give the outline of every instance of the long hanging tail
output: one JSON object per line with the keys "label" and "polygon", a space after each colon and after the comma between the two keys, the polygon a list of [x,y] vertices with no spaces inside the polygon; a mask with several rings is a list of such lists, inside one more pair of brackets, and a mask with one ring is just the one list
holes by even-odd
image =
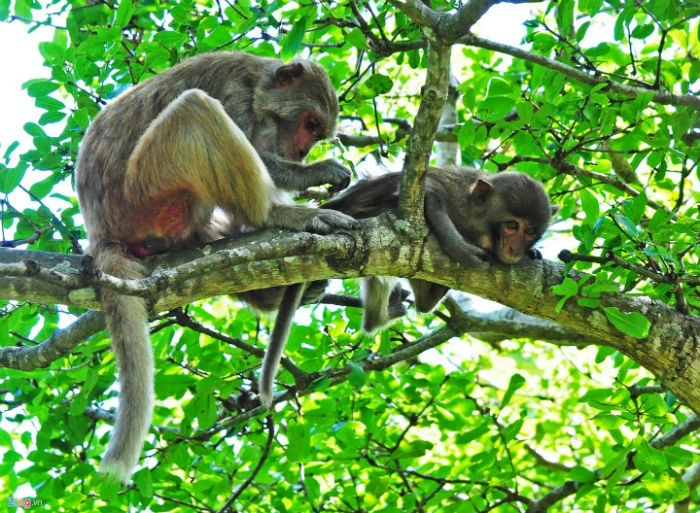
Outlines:
{"label": "long hanging tail", "polygon": [[[102,473],[116,477],[121,483],[127,483],[130,478],[142,452],[143,444],[152,420],[154,389],[154,363],[148,327],[148,320],[146,304],[142,298],[118,295],[109,291],[103,291],[102,302],[107,318],[107,326],[112,338],[112,347],[119,369],[119,404],[113,429],[107,449],[103,457],[100,469]],[[146,274],[140,263],[128,257],[118,249],[107,248],[97,251],[96,263],[104,272],[127,279],[142,278]]]}
{"label": "long hanging tail", "polygon": [[261,403],[267,409],[272,408],[273,398],[273,392],[275,375],[285,348],[295,313],[307,288],[306,282],[287,286],[281,301],[272,334],[264,356],[259,385]]}

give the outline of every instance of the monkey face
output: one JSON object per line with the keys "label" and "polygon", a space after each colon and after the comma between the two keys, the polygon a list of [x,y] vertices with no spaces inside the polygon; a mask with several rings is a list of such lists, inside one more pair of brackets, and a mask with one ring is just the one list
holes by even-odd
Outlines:
{"label": "monkey face", "polygon": [[540,234],[536,227],[529,224],[526,220],[513,217],[500,223],[497,230],[497,244],[495,250],[497,258],[504,264],[515,264],[523,258],[529,249],[539,238]]}
{"label": "monkey face", "polygon": [[319,114],[312,111],[304,111],[299,118],[290,141],[285,156],[291,160],[298,161],[302,161],[310,151],[315,144],[327,136],[323,117]]}

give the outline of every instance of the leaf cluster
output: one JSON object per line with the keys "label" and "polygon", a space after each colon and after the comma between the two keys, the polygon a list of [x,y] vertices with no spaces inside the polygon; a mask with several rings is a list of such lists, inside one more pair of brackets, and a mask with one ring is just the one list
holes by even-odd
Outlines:
{"label": "leaf cluster", "polygon": [[[140,511],[223,511],[275,511],[353,512],[664,511],[700,503],[692,471],[698,468],[698,419],[637,362],[604,345],[575,348],[580,342],[562,334],[552,344],[521,337],[520,332],[457,327],[449,308],[424,317],[410,314],[376,337],[360,333],[360,309],[321,305],[300,310],[278,382],[292,397],[273,412],[274,432],[253,405],[257,373],[272,321],[231,299],[219,298],[161,314],[152,324],[156,369],[157,408],[142,467],[126,490],[101,480],[95,469],[108,435],[117,392],[113,385],[116,369],[105,333],[99,332],[64,359],[33,371],[4,370],[1,379],[0,486],[17,497],[34,496],[53,511],[121,511],[129,505]],[[567,278],[557,288],[562,316],[572,304],[590,311],[591,323],[608,321],[623,335],[645,342],[651,321],[644,311],[626,312],[603,302],[612,293],[657,299],[694,317],[699,310],[698,196],[700,144],[700,11],[691,1],[560,0],[520,14],[525,30],[518,48],[481,34],[479,25],[456,41],[450,59],[459,94],[455,126],[441,126],[436,139],[460,146],[455,162],[497,172],[510,167],[542,180],[561,213],[542,246],[572,249],[569,268],[588,272],[583,280]],[[447,35],[427,27],[433,13],[468,14],[469,2],[435,1],[430,12],[422,2],[210,1],[29,2],[0,0],[0,20],[55,27],[53,38],[38,45],[48,75],[25,83],[25,90],[43,113],[23,126],[27,143],[3,146],[0,176],[3,245],[78,254],[85,236],[72,183],[76,153],[87,126],[101,108],[121,92],[196,53],[233,49],[269,56],[309,55],[327,69],[342,102],[339,140],[316,149],[311,157],[334,156],[365,174],[401,167],[422,97],[431,46]],[[0,343],[34,345],[74,319],[77,311],[6,300],[0,306]],[[376,362],[437,334],[437,343],[389,368],[373,369]],[[347,280],[336,292],[357,297],[357,283]],[[678,335],[667,343],[684,347]]]}

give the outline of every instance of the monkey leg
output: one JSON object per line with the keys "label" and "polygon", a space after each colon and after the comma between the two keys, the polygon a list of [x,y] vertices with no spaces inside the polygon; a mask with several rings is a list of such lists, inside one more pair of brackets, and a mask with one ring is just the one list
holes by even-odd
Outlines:
{"label": "monkey leg", "polygon": [[405,310],[399,301],[400,308],[397,308],[396,294],[396,288],[402,289],[396,278],[380,276],[363,277],[360,283],[360,289],[363,307],[364,308],[362,326],[363,331],[370,333],[376,332],[395,318],[405,314]]}
{"label": "monkey leg", "polygon": [[274,184],[257,152],[240,129],[225,112],[220,102],[197,88],[183,92],[160,113],[140,138],[128,162],[124,185],[127,197],[140,212],[141,206],[185,193],[192,195],[191,216],[197,216],[199,205],[211,208],[218,206],[242,223],[261,227],[268,214],[274,194]]}
{"label": "monkey leg", "polygon": [[449,290],[449,288],[442,285],[422,280],[412,279],[409,282],[413,291],[416,309],[420,312],[425,313],[431,311],[439,303]]}
{"label": "monkey leg", "polygon": [[[285,285],[237,293],[236,296],[240,299],[246,302],[255,309],[265,311],[271,311],[278,308],[286,289]],[[313,303],[317,303],[325,291],[327,284],[327,280],[317,280],[307,284],[303,297],[301,299],[301,304]]]}
{"label": "monkey leg", "polygon": [[286,287],[284,286],[277,286],[268,288],[236,293],[235,296],[244,301],[257,310],[266,311],[271,311],[277,309],[284,294]]}
{"label": "monkey leg", "polygon": [[407,312],[404,302],[410,294],[410,292],[402,288],[401,282],[397,280],[391,291],[388,302],[387,310],[389,318],[392,319],[404,316]]}

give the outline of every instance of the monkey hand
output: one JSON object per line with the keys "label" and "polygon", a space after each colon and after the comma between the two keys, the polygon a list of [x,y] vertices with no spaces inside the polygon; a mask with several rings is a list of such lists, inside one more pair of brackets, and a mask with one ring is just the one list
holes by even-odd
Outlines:
{"label": "monkey hand", "polygon": [[470,247],[456,255],[450,255],[465,267],[477,270],[487,270],[490,264],[493,259],[490,253],[476,246],[469,245]]}
{"label": "monkey hand", "polygon": [[436,233],[442,249],[446,254],[467,268],[472,268],[478,270],[483,270],[487,269],[492,258],[491,254],[487,251],[475,245],[467,242],[462,236],[444,237]]}
{"label": "monkey hand", "polygon": [[347,215],[337,211],[328,209],[321,209],[292,205],[274,205],[270,211],[266,225],[273,227],[291,229],[297,231],[306,231],[319,234],[327,234],[339,229],[356,229],[359,225],[358,221]]}
{"label": "monkey hand", "polygon": [[539,260],[543,258],[542,254],[538,249],[532,248],[527,249],[527,254],[530,258]]}
{"label": "monkey hand", "polygon": [[314,170],[310,174],[316,182],[308,186],[330,184],[329,192],[333,194],[348,187],[352,174],[350,170],[333,159],[327,159],[307,165]]}
{"label": "monkey hand", "polygon": [[282,159],[273,153],[261,153],[261,157],[267,168],[269,173],[277,187],[286,191],[302,191],[312,187],[322,186],[328,184],[330,185],[330,192],[334,193],[345,188],[349,185],[352,174],[350,170],[333,159],[329,159],[308,163],[304,163]]}

